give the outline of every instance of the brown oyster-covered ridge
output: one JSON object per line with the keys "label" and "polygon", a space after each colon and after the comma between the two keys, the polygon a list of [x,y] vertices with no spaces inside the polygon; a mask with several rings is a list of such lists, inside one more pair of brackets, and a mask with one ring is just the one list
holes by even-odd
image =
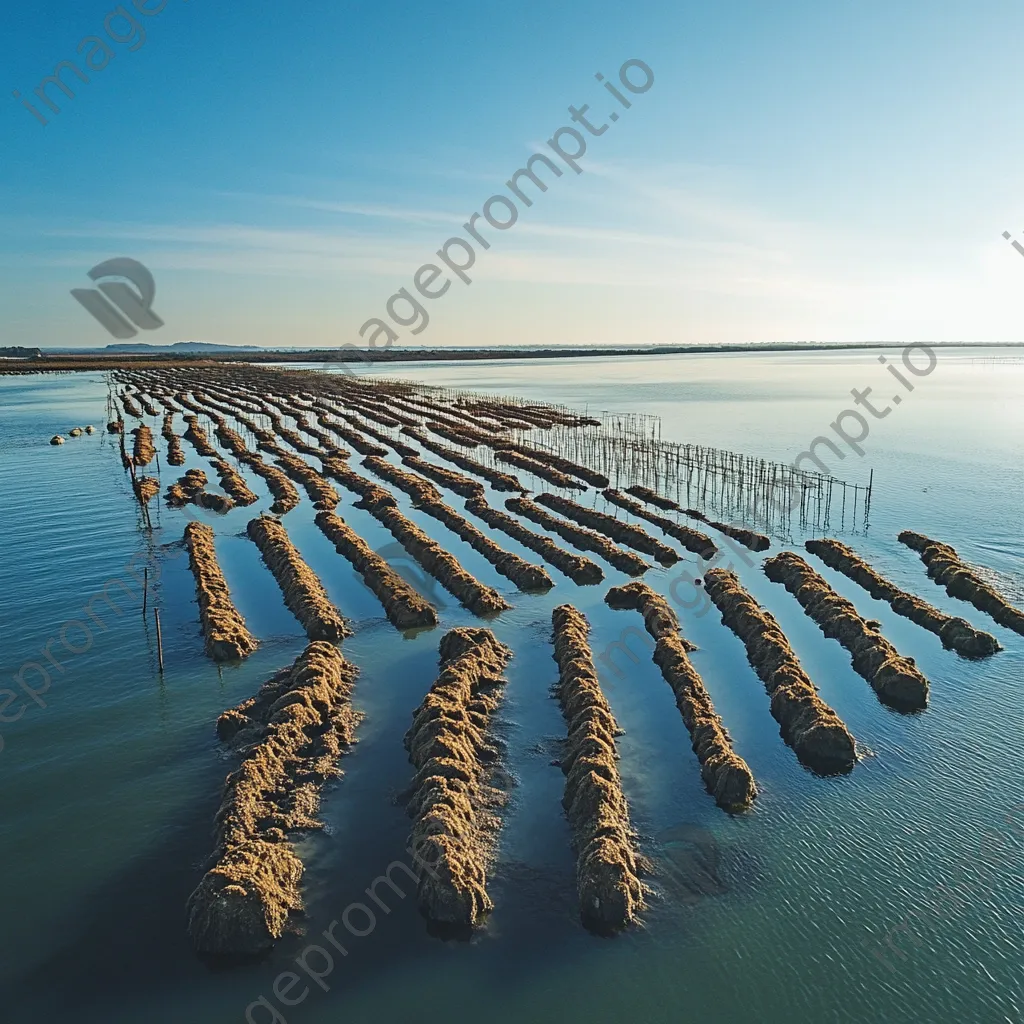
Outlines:
{"label": "brown oyster-covered ridge", "polygon": [[255,696],[221,715],[217,734],[243,751],[242,765],[227,778],[215,828],[215,850],[211,866],[187,902],[188,932],[196,950],[202,957],[233,960],[260,956],[284,935],[291,915],[303,908],[300,888],[303,866],[289,839],[294,832],[323,827],[317,816],[322,786],[342,774],[337,761],[355,742],[354,730],[361,716],[350,705],[356,670],[330,642],[312,642],[290,667],[276,674]]}
{"label": "brown oyster-covered ridge", "polygon": [[692,747],[700,763],[702,779],[720,807],[733,814],[750,808],[757,794],[757,787],[749,765],[734,751],[732,740],[718,715],[702,678],[687,656],[694,648],[681,634],[677,618],[666,600],[640,580],[627,585],[611,589],[605,599],[609,607],[635,609],[643,615],[646,628],[656,643],[653,658],[676,697],[677,704],[691,737]]}
{"label": "brown oyster-covered ridge", "polygon": [[837,640],[851,653],[854,670],[866,679],[884,703],[901,711],[918,710],[928,706],[929,684],[912,659],[901,656],[892,644],[878,632],[876,625],[861,617],[852,603],[834,591],[824,578],[796,553],[786,551],[765,562],[763,570],[770,580],[783,584],[797,599],[809,617],[816,622],[825,635]]}
{"label": "brown oyster-covered ridge", "polygon": [[481,628],[454,628],[440,640],[440,672],[424,700],[413,714],[413,721],[404,741],[416,773],[410,788],[407,809],[413,820],[410,846],[417,850],[417,903],[427,920],[459,929],[478,926],[494,906],[486,888],[500,822],[497,810],[502,802],[502,792],[491,784],[489,768],[499,758],[492,731],[492,719],[501,699],[504,683],[502,674],[513,653],[488,630]]}
{"label": "brown oyster-covered ridge", "polygon": [[184,533],[184,545],[189,554],[190,566],[194,576],[206,653],[216,661],[240,660],[253,652],[259,644],[247,628],[231,597],[227,583],[216,556],[213,530],[207,525],[193,521],[186,525]]}
{"label": "brown oyster-covered ridge", "polygon": [[862,586],[874,598],[886,601],[896,612],[937,635],[944,646],[966,657],[975,658],[988,657],[1003,648],[992,634],[978,630],[963,618],[947,615],[924,600],[898,587],[875,570],[852,549],[835,539],[818,539],[805,541],[805,548],[820,558],[829,566],[841,572]]}
{"label": "brown oyster-covered ridge", "polygon": [[750,663],[763,682],[771,699],[770,712],[779,723],[782,736],[803,763],[824,775],[850,771],[857,762],[856,741],[835,711],[821,699],[782,630],[773,616],[759,605],[740,583],[736,573],[725,569],[710,569],[704,576],[705,590],[720,612],[724,623],[744,642]]}
{"label": "brown oyster-covered ridge", "polygon": [[577,861],[577,889],[581,919],[586,927],[599,933],[613,933],[635,923],[644,906],[645,888],[640,877],[640,864],[617,764],[616,736],[622,734],[599,684],[589,643],[589,624],[585,616],[571,605],[562,605],[552,611],[554,655],[559,671],[559,680],[554,689],[569,731],[560,765],[567,779],[563,803],[572,832]]}

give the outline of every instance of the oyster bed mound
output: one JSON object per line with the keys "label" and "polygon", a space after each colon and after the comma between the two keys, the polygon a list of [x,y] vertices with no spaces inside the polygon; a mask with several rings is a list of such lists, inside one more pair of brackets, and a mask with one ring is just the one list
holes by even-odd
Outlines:
{"label": "oyster bed mound", "polygon": [[130,432],[134,435],[133,456],[133,461],[136,466],[143,467],[149,464],[156,457],[156,449],[154,445],[152,433],[149,427],[144,424]]}
{"label": "oyster bed mound", "polygon": [[340,458],[328,458],[323,460],[324,472],[339,482],[347,489],[359,495],[360,499],[356,505],[371,511],[387,506],[396,506],[397,502],[391,492],[360,474],[351,468],[347,462]]}
{"label": "oyster bed mound", "polygon": [[312,501],[315,509],[333,511],[341,501],[337,492],[323,476],[302,458],[281,448],[276,443],[260,441],[259,447],[273,455],[277,464],[285,474],[302,485]]}
{"label": "oyster bed mound", "polygon": [[311,642],[291,667],[276,674],[255,696],[223,714],[218,721],[218,736],[243,752],[241,766],[226,778],[222,802],[215,818],[215,849],[211,866],[187,902],[187,928],[194,947],[201,956],[217,960],[248,959],[266,953],[284,933],[291,915],[302,908],[300,883],[304,867],[289,842],[289,833],[323,827],[316,817],[323,785],[341,775],[338,759],[355,742],[354,732],[360,717],[351,707],[351,692],[357,671],[331,643]]}
{"label": "oyster bed mound", "polygon": [[1014,606],[973,571],[969,565],[963,561],[953,547],[912,531],[903,531],[898,536],[899,541],[919,553],[927,568],[928,575],[945,588],[950,595],[967,601],[988,614],[998,623],[1024,636],[1024,612]]}
{"label": "oyster bed mound", "polygon": [[547,463],[523,454],[513,449],[497,448],[494,454],[495,461],[511,464],[555,486],[572,490],[587,490],[587,485]]}
{"label": "oyster bed mound", "polygon": [[[734,539],[753,551],[764,551],[770,547],[770,538],[766,535],[745,527],[741,527],[710,519],[707,515],[693,508],[683,509],[677,501],[665,497],[650,488],[640,485],[626,487],[625,492],[646,502],[667,510],[680,511],[691,518],[704,523]],[[665,521],[648,515],[644,517],[660,525]],[[631,507],[614,498],[609,498],[626,508]],[[699,553],[698,549],[687,544],[690,549]],[[717,550],[712,543],[712,555]],[[705,536],[697,532],[696,537]],[[707,544],[712,542],[705,537]],[[635,512],[642,516],[644,512]]]}
{"label": "oyster bed mound", "polygon": [[567,781],[562,803],[573,834],[573,843],[577,857],[577,890],[581,919],[585,927],[600,934],[612,934],[636,922],[644,904],[645,889],[640,877],[639,860],[617,763],[615,737],[622,734],[599,684],[589,643],[589,624],[585,616],[570,604],[555,608],[552,615],[554,655],[560,673],[555,692],[569,731],[560,765]]}
{"label": "oyster bed mound", "polygon": [[229,427],[223,419],[217,419],[216,435],[235,456],[239,460],[267,482],[268,487],[275,499],[270,509],[274,515],[281,515],[296,507],[300,500],[298,491],[284,472],[275,466],[267,465],[260,455],[250,451],[241,436]]}
{"label": "oyster bed mound", "polygon": [[640,485],[634,485],[625,489],[626,493],[639,498],[644,501],[666,510],[679,510],[681,507],[678,502],[658,494],[657,492],[647,487]]}
{"label": "oyster bed mound", "polygon": [[760,551],[767,550],[770,546],[770,539],[765,535],[751,529],[737,526],[710,519],[704,513],[691,508],[683,510],[685,514],[716,529],[754,551]]}
{"label": "oyster bed mound", "polygon": [[189,554],[190,566],[196,581],[197,598],[207,654],[216,661],[240,660],[253,652],[259,644],[245,626],[245,621],[235,606],[216,556],[213,531],[208,525],[193,521],[186,525],[184,533],[184,545]]}
{"label": "oyster bed mound", "polygon": [[604,573],[600,566],[584,556],[568,552],[561,548],[548,536],[536,533],[523,526],[517,519],[491,506],[483,498],[467,500],[466,509],[496,530],[500,530],[536,552],[579,585],[594,584],[604,579]]}
{"label": "oyster bed mound", "polygon": [[[361,495],[360,505],[386,527],[411,556],[465,606],[478,615],[494,614],[512,607],[498,591],[479,581],[463,567],[457,559],[401,512],[393,495],[385,488],[373,483],[338,460],[326,460],[325,469],[348,488]],[[471,530],[491,546],[496,547],[470,524],[441,502],[421,501],[421,507],[456,528],[465,525],[467,539]],[[379,464],[371,457],[366,460],[372,468],[376,465],[387,466],[381,472],[403,478],[411,476],[386,463]],[[421,481],[432,489],[428,481]]]}
{"label": "oyster bed mound", "polygon": [[283,515],[297,506],[300,500],[298,492],[288,477],[277,467],[264,463],[259,455],[249,455],[244,460],[251,469],[265,480],[269,489],[275,500],[271,506],[270,511],[276,515]]}
{"label": "oyster bed mound", "polygon": [[485,628],[455,628],[443,637],[440,644],[440,673],[415,713],[404,741],[416,773],[409,791],[407,809],[413,820],[410,846],[417,851],[417,901],[421,913],[431,921],[465,929],[479,924],[494,907],[486,888],[500,822],[496,812],[504,795],[490,782],[490,770],[500,755],[491,734],[491,723],[504,689],[503,672],[513,653]]}
{"label": "oyster bed mound", "polygon": [[489,481],[495,489],[512,492],[522,492],[526,490],[518,479],[513,475],[502,472],[485,465],[458,451],[434,441],[423,431],[406,426],[401,432],[416,439],[421,446],[465,470]]}
{"label": "oyster bed mound", "polygon": [[506,499],[506,507],[545,528],[558,534],[578,548],[598,553],[616,568],[632,576],[640,576],[652,567],[644,559],[615,545],[604,535],[594,530],[571,523],[552,515],[534,501],[521,497]]}
{"label": "oyster bed mound", "polygon": [[120,396],[124,410],[130,415],[141,420],[143,415],[141,409],[126,392],[122,392]]}
{"label": "oyster bed mound", "polygon": [[431,478],[451,490],[467,498],[483,497],[485,492],[483,484],[464,475],[415,456],[408,456],[403,459],[403,464],[413,470]]}
{"label": "oyster bed mound", "polygon": [[388,618],[396,628],[402,630],[437,626],[438,619],[435,607],[419,594],[341,518],[327,511],[320,511],[315,518],[316,523],[336,548],[361,574],[367,585],[379,599]]}
{"label": "oyster bed mound", "polygon": [[546,506],[568,518],[637,550],[653,555],[660,564],[668,566],[675,564],[681,557],[675,550],[653,537],[640,527],[626,523],[614,517],[583,506],[569,499],[548,493],[536,495],[535,501]]}
{"label": "oyster bed mound", "polygon": [[258,502],[258,497],[248,486],[241,474],[225,460],[217,458],[211,460],[220,480],[221,485],[237,505],[247,506]]}
{"label": "oyster bed mound", "polygon": [[150,476],[141,476],[133,482],[133,489],[140,503],[147,504],[153,497],[159,493],[160,487],[160,482],[158,478]]}
{"label": "oyster bed mound", "polygon": [[678,540],[689,550],[697,554],[706,561],[710,561],[718,552],[718,548],[706,534],[652,512],[644,506],[628,497],[624,493],[608,487],[602,493],[606,500],[659,527],[668,535]]}
{"label": "oyster bed mound", "polygon": [[168,486],[166,497],[167,503],[173,507],[182,507],[192,501],[196,495],[204,489],[208,481],[207,477],[204,471],[200,469],[190,469],[174,483]]}
{"label": "oyster bed mound", "polygon": [[836,774],[852,770],[857,761],[856,744],[853,736],[833,709],[822,700],[774,617],[760,606],[742,586],[734,572],[724,569],[710,569],[704,575],[704,588],[721,613],[723,621],[744,643],[749,661],[763,682],[771,699],[770,708],[772,716],[779,722],[781,734],[803,763],[822,774]]}
{"label": "oyster bed mound", "polygon": [[832,538],[805,541],[805,548],[833,568],[843,573],[867,590],[874,598],[887,601],[896,612],[937,635],[945,647],[952,649],[965,657],[978,658],[990,656],[1003,648],[992,634],[978,630],[963,618],[947,615],[925,601],[901,589],[876,571],[849,547]]}
{"label": "oyster bed mound", "polygon": [[167,460],[169,465],[180,466],[185,463],[185,456],[178,435],[174,432],[173,423],[174,415],[169,411],[164,417],[162,429],[162,435],[167,442],[168,450]]}
{"label": "oyster bed mound", "polygon": [[702,678],[689,659],[688,652],[695,649],[680,633],[677,618],[665,599],[643,582],[636,581],[627,585],[610,589],[605,599],[609,607],[635,609],[643,615],[646,628],[656,643],[653,659],[676,696],[677,705],[691,737],[692,747],[701,766],[702,780],[721,808],[735,814],[749,809],[757,795],[757,789],[752,772],[746,762],[734,751],[731,738],[718,715]]}
{"label": "oyster bed mound", "polygon": [[208,481],[205,473],[199,469],[190,469],[173,484],[169,486],[164,498],[171,507],[179,508],[191,502],[200,507],[210,509],[223,515],[234,508],[234,502],[226,496],[207,491],[205,488]]}
{"label": "oyster bed mound", "polygon": [[408,518],[396,506],[384,504],[371,507],[370,511],[392,534],[422,567],[436,579],[466,607],[478,615],[494,614],[512,607],[497,590],[481,582],[465,569],[458,560]]}
{"label": "oyster bed mound", "polygon": [[440,493],[431,482],[413,473],[409,473],[375,457],[369,457],[362,463],[374,473],[395,484],[412,496],[416,506],[445,525],[454,533],[480,553],[501,573],[523,590],[548,590],[555,583],[543,567],[528,562],[516,554],[502,548],[463,516],[444,503]]}
{"label": "oyster bed mound", "polygon": [[304,628],[310,640],[322,640],[337,642],[351,633],[343,617],[331,601],[322,583],[294,546],[281,522],[269,516],[262,515],[248,522],[247,533],[259,549],[264,561],[276,579],[284,597],[285,603]]}
{"label": "oyster bed mound", "polygon": [[490,442],[492,447],[501,452],[512,451],[533,461],[543,463],[569,477],[574,477],[600,488],[608,487],[610,481],[606,475],[581,464],[541,448],[503,441]]}
{"label": "oyster bed mound", "polygon": [[184,437],[191,443],[198,453],[204,457],[213,458],[220,457],[217,449],[211,444],[207,435],[201,426],[196,415],[185,416],[187,427]]}
{"label": "oyster bed mound", "polygon": [[764,572],[770,580],[783,584],[797,599],[809,617],[814,620],[825,635],[837,640],[851,653],[854,670],[868,681],[883,702],[899,710],[917,710],[928,706],[929,682],[920,672],[912,659],[901,656],[894,646],[858,613],[852,603],[835,592],[823,578],[798,554],[786,551],[768,560],[764,563]]}

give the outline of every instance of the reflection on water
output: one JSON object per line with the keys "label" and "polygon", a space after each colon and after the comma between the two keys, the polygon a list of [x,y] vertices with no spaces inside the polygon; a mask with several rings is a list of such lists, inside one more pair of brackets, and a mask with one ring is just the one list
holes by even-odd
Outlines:
{"label": "reflection on water", "polygon": [[652,882],[670,902],[679,905],[694,904],[703,897],[719,895],[727,891],[722,874],[722,855],[717,838],[709,829],[693,824],[680,824],[664,831],[656,837],[651,857],[654,869]]}

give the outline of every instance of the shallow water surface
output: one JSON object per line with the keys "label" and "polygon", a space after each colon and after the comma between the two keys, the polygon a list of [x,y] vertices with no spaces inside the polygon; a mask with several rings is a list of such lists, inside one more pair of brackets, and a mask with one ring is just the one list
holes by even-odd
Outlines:
{"label": "shallow water surface", "polygon": [[[883,707],[837,642],[825,638],[789,593],[763,576],[760,555],[723,547],[748,589],[776,616],[821,694],[855,733],[864,756],[848,777],[820,779],[801,767],[783,741],[741,644],[688,583],[673,590],[684,633],[700,647],[692,658],[762,792],[751,814],[728,817],[704,791],[688,736],[635,613],[608,609],[603,594],[627,577],[607,565],[605,583],[580,589],[550,566],[556,585],[547,595],[522,595],[479,554],[398,495],[401,509],[514,605],[491,625],[515,653],[498,721],[511,783],[491,893],[497,910],[470,943],[433,939],[409,899],[388,896],[368,935],[348,937],[330,975],[293,1007],[274,997],[274,980],[402,854],[409,823],[397,799],[412,775],[401,740],[435,673],[442,629],[480,622],[438,586],[443,628],[401,637],[359,577],[317,529],[308,498],[284,518],[292,539],[356,629],[343,651],[361,670],[354,701],[366,715],[340,781],[324,794],[325,831],[302,838],[307,934],[287,937],[262,964],[211,972],[192,956],[183,905],[204,871],[223,778],[235,763],[219,748],[212,723],[303,649],[305,639],[243,527],[272,501],[261,478],[246,474],[261,503],[225,515],[152,503],[154,533],[143,532],[113,439],[102,431],[51,449],[48,437],[87,422],[104,427],[106,388],[101,375],[0,378],[0,687],[50,677],[49,689],[1,728],[0,857],[6,876],[0,974],[4,1022],[239,1022],[262,995],[286,1022],[541,1022],[815,1021],[1024,1022],[1024,787],[1019,762],[1024,720],[1024,640],[930,582],[917,555],[895,541],[899,529],[918,529],[954,545],[1019,601],[1022,593],[1022,366],[1004,351],[941,350],[934,370],[871,428],[868,439],[829,468],[861,485],[875,472],[871,515],[840,536],[899,585],[995,634],[1006,649],[987,661],[968,662],[816,559],[811,563],[925,673],[933,686],[928,711],[904,716]],[[388,368],[389,375],[588,408],[660,415],[662,436],[790,462],[868,385],[890,401],[898,386],[872,352],[420,364]],[[549,690],[557,675],[549,644],[552,607],[570,600],[588,615],[603,685],[622,728],[621,771],[642,851],[654,866],[644,927],[614,939],[595,939],[579,926],[558,754],[564,723]],[[242,665],[218,668],[204,657],[191,576],[180,546],[184,522],[198,516],[216,529],[218,556],[239,607],[262,646]],[[395,559],[394,538],[341,489],[340,514],[377,549]],[[705,568],[690,553],[673,568],[654,567],[644,578],[663,594]],[[147,601],[161,610],[166,673],[158,674],[152,616],[141,617],[141,565],[153,567]],[[160,467],[163,485],[202,461],[186,441],[186,467]],[[110,582],[115,605],[95,604],[103,629],[82,611]],[[423,571],[399,557],[395,567],[422,588]],[[540,557],[499,534],[498,542],[535,563]],[[274,1020],[265,1006],[252,1009],[253,1022]]]}

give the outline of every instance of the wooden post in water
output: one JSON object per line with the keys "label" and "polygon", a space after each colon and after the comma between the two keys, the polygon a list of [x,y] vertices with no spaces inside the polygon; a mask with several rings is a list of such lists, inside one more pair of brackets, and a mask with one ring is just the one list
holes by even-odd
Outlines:
{"label": "wooden post in water", "polygon": [[148,567],[144,567],[144,588],[142,612],[143,616],[145,617],[147,609],[148,595]]}
{"label": "wooden post in water", "polygon": [[154,618],[155,622],[157,646],[159,670],[162,675],[164,671],[164,662],[162,646],[162,635],[159,611],[159,608],[154,608]]}

